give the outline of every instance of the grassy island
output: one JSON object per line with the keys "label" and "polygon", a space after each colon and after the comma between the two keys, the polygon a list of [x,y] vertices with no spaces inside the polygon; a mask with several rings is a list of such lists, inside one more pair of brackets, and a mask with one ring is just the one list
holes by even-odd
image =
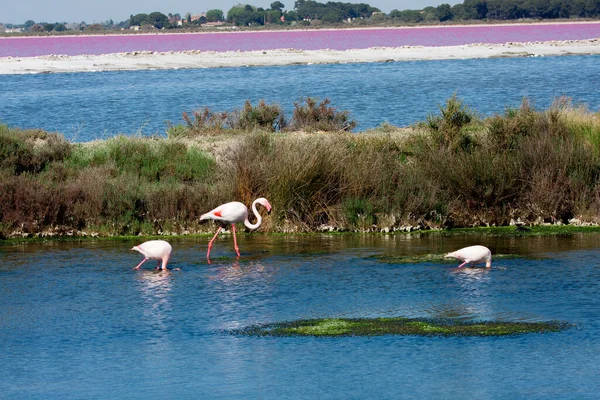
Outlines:
{"label": "grassy island", "polygon": [[442,319],[421,319],[396,317],[398,318],[358,318],[354,319],[340,318],[332,318],[301,320],[252,326],[231,332],[234,334],[252,336],[303,336],[324,337],[357,336],[406,335],[431,336],[505,336],[532,333],[544,333],[561,331],[570,328],[569,324],[561,322],[508,322],[496,321],[474,322],[460,322]]}
{"label": "grassy island", "polygon": [[202,233],[213,229],[208,225],[199,225],[198,216],[217,205],[235,199],[248,204],[260,195],[269,199],[275,211],[262,223],[264,232],[359,231],[400,231],[508,226],[516,220],[529,227],[544,224],[597,225],[600,206],[600,115],[561,97],[548,110],[535,110],[525,98],[521,106],[490,117],[481,117],[456,97],[452,97],[425,121],[405,129],[384,124],[366,132],[352,132],[356,124],[345,111],[338,111],[325,100],[306,99],[295,106],[292,118],[286,119],[279,105],[246,103],[241,109],[226,113],[205,109],[183,117],[182,124],[169,126],[166,137],[119,137],[87,143],[70,143],[61,134],[35,130],[26,130],[0,125],[0,238],[78,235],[83,236],[154,235]]}

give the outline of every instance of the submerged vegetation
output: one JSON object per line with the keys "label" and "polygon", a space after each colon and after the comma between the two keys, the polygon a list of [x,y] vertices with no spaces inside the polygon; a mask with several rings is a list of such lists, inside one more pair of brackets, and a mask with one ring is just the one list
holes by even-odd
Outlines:
{"label": "submerged vegetation", "polygon": [[[435,263],[456,264],[456,259],[450,258],[445,258],[443,254],[423,254],[419,255],[401,255],[397,256],[383,255],[375,255],[368,258],[392,264],[402,264]],[[511,254],[494,254],[494,260],[515,259],[524,258],[523,256]]]}
{"label": "submerged vegetation", "polygon": [[359,318],[353,319],[337,318],[312,319],[250,326],[240,330],[234,330],[232,334],[254,336],[303,336],[326,337],[355,336],[408,335],[431,336],[505,336],[532,333],[545,333],[561,331],[570,328],[569,324],[562,322],[506,322],[500,321],[466,322],[444,319],[422,319],[397,317],[395,318]]}
{"label": "submerged vegetation", "polygon": [[169,126],[167,138],[116,137],[92,143],[69,143],[61,134],[35,130],[23,130],[0,125],[0,237],[39,235],[138,235],[182,234],[209,231],[211,227],[198,225],[199,216],[216,205],[235,199],[248,204],[256,197],[267,196],[275,212],[265,220],[263,230],[284,232],[326,230],[395,231],[540,224],[597,224],[600,207],[600,114],[572,104],[569,99],[559,98],[546,110],[536,110],[525,98],[519,108],[507,108],[503,113],[483,118],[454,95],[425,121],[410,128],[398,128],[385,124],[374,130],[357,133],[350,132],[356,125],[347,112],[334,109],[327,99],[320,102],[310,98],[296,104],[293,115],[288,121],[278,105],[246,102],[242,109],[224,113],[205,109],[183,117],[184,124]]}

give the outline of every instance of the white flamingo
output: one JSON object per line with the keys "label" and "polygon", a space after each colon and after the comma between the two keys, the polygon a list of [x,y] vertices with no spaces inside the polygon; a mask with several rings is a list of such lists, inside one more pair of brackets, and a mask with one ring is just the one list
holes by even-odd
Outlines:
{"label": "white flamingo", "polygon": [[210,262],[210,252],[213,244],[216,238],[221,231],[227,224],[231,224],[234,240],[234,247],[238,257],[241,257],[237,243],[235,223],[243,222],[246,227],[252,231],[258,229],[262,222],[262,218],[256,208],[256,204],[262,204],[267,210],[269,214],[271,210],[271,206],[267,199],[263,198],[257,198],[252,204],[252,210],[257,220],[255,224],[251,224],[248,219],[248,209],[242,202],[231,202],[223,204],[212,210],[200,216],[200,220],[213,220],[219,222],[221,225],[208,245],[207,258]]}
{"label": "white flamingo", "polygon": [[167,264],[170,258],[172,250],[172,246],[167,242],[163,240],[151,240],[143,243],[139,245],[134,246],[130,249],[140,252],[145,258],[133,269],[135,270],[139,269],[141,265],[149,259],[154,259],[158,261],[158,265],[157,269],[167,270]]}
{"label": "white flamingo", "polygon": [[485,262],[487,268],[491,267],[492,256],[491,252],[487,247],[480,245],[476,245],[472,246],[469,246],[447,254],[443,257],[448,258],[455,258],[463,262],[457,267],[460,268],[467,264],[476,264]]}

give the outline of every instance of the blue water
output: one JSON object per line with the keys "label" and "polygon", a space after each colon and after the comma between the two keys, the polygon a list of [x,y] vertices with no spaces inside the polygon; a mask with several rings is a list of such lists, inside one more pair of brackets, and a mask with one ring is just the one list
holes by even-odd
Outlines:
{"label": "blue water", "polygon": [[306,97],[329,98],[337,110],[350,110],[350,116],[359,123],[357,131],[375,127],[386,121],[396,126],[406,126],[425,119],[455,93],[471,108],[485,116],[504,112],[506,107],[518,107],[526,95],[539,110],[548,107],[555,97],[566,95],[596,112],[600,107],[600,56],[564,56],[554,57],[397,62],[332,65],[301,65],[297,66],[118,72],[35,75],[0,75],[0,123],[23,128],[41,128],[62,133],[71,141],[86,141],[110,137],[120,133],[130,135],[164,135],[168,123],[183,123],[182,112],[208,107],[215,111],[231,111],[242,106],[247,98],[255,104],[261,99],[281,105],[290,118],[294,103]]}
{"label": "blue water", "polygon": [[[241,260],[235,261],[231,240],[224,235],[213,247],[214,264],[207,264],[204,258],[208,238],[172,239],[174,250],[171,266],[180,270],[156,273],[147,262],[139,272],[130,270],[139,262],[140,254],[128,250],[134,242],[112,241],[0,245],[0,394],[7,399],[79,399],[83,398],[140,399],[385,399],[410,398],[443,399],[596,399],[600,390],[598,371],[600,364],[600,235],[542,238],[423,238],[373,235],[274,237],[253,234],[240,237]],[[254,324],[315,317],[373,317],[377,316],[450,317],[466,320],[494,319],[536,321],[559,320],[576,324],[573,329],[556,333],[490,338],[464,337],[419,337],[266,338],[229,335],[228,331]],[[523,257],[494,261],[491,270],[472,268],[457,270],[447,263],[395,264],[368,257],[372,255],[439,254],[474,242],[489,246],[495,254],[516,254]]]}

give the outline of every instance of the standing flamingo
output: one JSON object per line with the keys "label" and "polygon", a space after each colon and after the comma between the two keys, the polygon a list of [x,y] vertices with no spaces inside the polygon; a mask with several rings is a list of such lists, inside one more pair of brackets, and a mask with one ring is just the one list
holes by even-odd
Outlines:
{"label": "standing flamingo", "polygon": [[211,248],[216,238],[221,231],[227,224],[231,224],[234,240],[234,247],[238,257],[241,257],[237,243],[235,223],[243,222],[246,227],[252,231],[259,228],[262,222],[262,218],[256,208],[256,204],[262,204],[266,209],[269,214],[271,210],[271,206],[267,199],[263,198],[257,198],[252,204],[252,210],[257,220],[255,224],[251,224],[248,219],[248,209],[242,202],[231,202],[223,204],[205,214],[201,215],[200,220],[207,220],[211,219],[217,221],[221,224],[216,233],[208,245],[207,260],[210,261],[210,254]]}
{"label": "standing flamingo", "polygon": [[480,245],[476,245],[472,246],[469,246],[447,254],[443,257],[455,258],[464,262],[457,267],[460,268],[467,264],[476,264],[481,263],[485,261],[486,265],[486,268],[491,268],[491,262],[492,258],[491,251],[487,247]]}
{"label": "standing flamingo", "polygon": [[139,269],[142,264],[149,259],[154,259],[158,261],[158,265],[157,269],[166,270],[168,261],[169,261],[172,250],[172,246],[167,242],[163,240],[150,240],[136,246],[134,246],[130,249],[140,252],[145,258],[133,269],[135,270]]}

